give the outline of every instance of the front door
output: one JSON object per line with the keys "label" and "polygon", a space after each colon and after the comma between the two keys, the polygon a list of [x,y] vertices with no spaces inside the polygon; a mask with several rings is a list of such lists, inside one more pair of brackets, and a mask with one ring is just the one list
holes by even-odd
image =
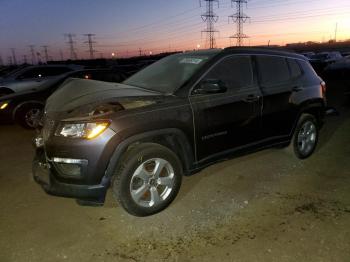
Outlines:
{"label": "front door", "polygon": [[[260,139],[259,131],[260,125],[261,97],[261,93],[258,87],[252,65],[251,57],[243,55],[232,55],[221,60],[208,71],[191,92],[190,99],[194,117],[196,148],[197,161],[203,161],[218,157],[222,154],[254,142]],[[210,88],[205,88],[205,83],[221,83],[223,88],[211,91]]]}

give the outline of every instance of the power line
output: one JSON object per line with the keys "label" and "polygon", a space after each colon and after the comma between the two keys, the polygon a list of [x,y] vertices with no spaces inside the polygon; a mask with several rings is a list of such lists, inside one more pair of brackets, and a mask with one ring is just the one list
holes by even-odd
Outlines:
{"label": "power line", "polygon": [[208,47],[211,49],[215,47],[216,46],[215,41],[215,33],[219,31],[214,29],[214,23],[216,23],[217,22],[219,17],[214,12],[213,8],[214,9],[213,5],[215,1],[217,4],[219,8],[219,4],[218,0],[204,0],[200,0],[200,5],[202,1],[206,2],[206,11],[205,13],[201,15],[202,21],[207,23],[207,28],[204,30],[202,30],[202,33],[206,33],[206,47]]}
{"label": "power line", "polygon": [[90,54],[90,59],[94,59],[94,54],[96,51],[95,49],[94,51],[93,44],[97,43],[94,41],[93,40],[93,36],[94,38],[95,34],[87,33],[89,34],[84,34],[84,36],[87,36],[88,40],[83,43],[89,44],[88,45],[89,49],[88,51]]}
{"label": "power line", "polygon": [[70,54],[70,58],[73,60],[77,60],[77,56],[74,45],[75,45],[75,41],[72,39],[77,35],[70,33],[64,35],[68,38],[68,40],[67,44],[69,45]]}
{"label": "power line", "polygon": [[237,26],[237,33],[230,37],[236,39],[236,45],[238,46],[242,46],[243,44],[243,40],[244,38],[248,38],[248,36],[243,33],[243,25],[247,20],[249,17],[245,14],[243,12],[243,4],[247,4],[247,0],[231,0],[231,5],[233,6],[234,2],[236,5],[236,13],[230,16],[229,15],[229,19],[232,19],[235,24],[236,22]]}

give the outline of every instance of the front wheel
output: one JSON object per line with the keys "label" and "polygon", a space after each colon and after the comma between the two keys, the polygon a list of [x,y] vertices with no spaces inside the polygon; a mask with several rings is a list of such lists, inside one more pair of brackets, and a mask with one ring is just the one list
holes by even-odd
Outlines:
{"label": "front wheel", "polygon": [[39,126],[43,111],[43,106],[39,104],[27,104],[29,105],[24,105],[18,109],[16,113],[15,114],[15,121],[23,127],[27,129],[34,129],[38,127]]}
{"label": "front wheel", "polygon": [[148,216],[159,212],[166,208],[175,198],[180,188],[182,177],[182,166],[180,161],[176,154],[167,148],[157,144],[147,143],[137,145],[128,151],[122,160],[122,164],[117,169],[113,179],[112,186],[113,194],[117,200],[128,213],[138,216]]}
{"label": "front wheel", "polygon": [[300,159],[304,159],[312,155],[316,147],[318,141],[319,131],[318,127],[318,123],[316,119],[313,115],[309,114],[303,114],[299,120],[292,139],[291,147],[293,147],[295,155]]}

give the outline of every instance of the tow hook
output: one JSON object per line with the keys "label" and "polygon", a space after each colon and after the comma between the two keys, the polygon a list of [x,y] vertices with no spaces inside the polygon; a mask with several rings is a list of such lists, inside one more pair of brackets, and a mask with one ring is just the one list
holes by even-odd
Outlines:
{"label": "tow hook", "polygon": [[326,116],[338,116],[340,115],[338,111],[338,110],[333,107],[328,107],[326,110]]}

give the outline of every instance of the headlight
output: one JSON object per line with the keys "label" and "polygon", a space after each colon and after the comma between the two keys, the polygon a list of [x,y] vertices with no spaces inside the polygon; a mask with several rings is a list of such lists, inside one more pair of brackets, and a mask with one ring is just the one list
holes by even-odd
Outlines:
{"label": "headlight", "polygon": [[5,102],[0,102],[0,110],[5,110],[3,109],[7,108],[8,104],[9,106],[9,101],[3,101]]}
{"label": "headlight", "polygon": [[55,133],[56,136],[61,136],[65,137],[78,138],[92,139],[98,136],[106,130],[110,123],[107,121],[102,121],[104,122],[100,122],[78,123],[61,123]]}

